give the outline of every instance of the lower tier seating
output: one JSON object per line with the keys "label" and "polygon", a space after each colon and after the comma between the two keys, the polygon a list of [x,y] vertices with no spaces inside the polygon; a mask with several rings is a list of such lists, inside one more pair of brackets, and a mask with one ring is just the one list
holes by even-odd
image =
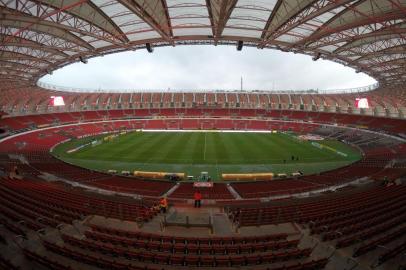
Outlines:
{"label": "lower tier seating", "polygon": [[[219,200],[232,199],[234,198],[232,194],[231,194],[224,183],[215,183],[214,182],[213,187],[205,188],[199,188],[199,192],[200,191],[202,195],[202,199],[210,199]],[[169,197],[171,198],[175,198],[192,199],[194,194],[195,189],[193,188],[193,184],[191,183],[181,183],[178,187]]]}
{"label": "lower tier seating", "polygon": [[0,179],[0,199],[2,203],[0,206],[0,213],[2,213],[10,220],[17,222],[23,221],[30,228],[36,230],[42,228],[46,225],[54,227],[61,223],[70,223],[76,219],[81,219],[88,215],[100,215],[124,220],[139,221],[146,221],[152,218],[156,213],[152,205],[148,202],[126,198],[118,198],[110,196],[104,196],[88,193],[78,190],[70,190],[58,184],[26,179],[21,180],[15,179]]}

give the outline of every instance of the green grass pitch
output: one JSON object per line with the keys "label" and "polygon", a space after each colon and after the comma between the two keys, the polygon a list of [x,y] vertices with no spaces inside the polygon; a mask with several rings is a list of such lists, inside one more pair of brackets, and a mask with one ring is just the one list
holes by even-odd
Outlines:
{"label": "green grass pitch", "polygon": [[[74,140],[58,146],[54,149],[53,154],[59,158],[73,164],[96,170],[103,171],[114,169],[118,171],[127,170],[131,171],[138,170],[151,171],[184,172],[189,175],[198,176],[203,171],[207,171],[215,180],[220,179],[221,173],[244,173],[261,172],[290,173],[300,170],[306,174],[329,170],[346,165],[360,159],[360,153],[349,146],[340,142],[332,140],[326,140],[319,142],[347,154],[347,157],[341,156],[330,150],[317,148],[307,141],[298,140],[294,134],[276,133],[248,133],[210,132],[132,132],[117,137],[111,141],[102,143],[96,146],[87,146],[76,152],[69,154],[65,151],[94,140],[96,137]],[[296,160],[291,160],[293,155]]]}

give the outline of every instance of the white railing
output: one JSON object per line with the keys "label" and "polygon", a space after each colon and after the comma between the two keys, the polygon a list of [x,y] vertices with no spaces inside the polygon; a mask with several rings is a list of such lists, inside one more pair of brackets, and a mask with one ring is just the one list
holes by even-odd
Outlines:
{"label": "white railing", "polygon": [[379,83],[374,84],[362,87],[351,88],[345,89],[335,89],[321,90],[317,89],[299,90],[291,90],[287,89],[283,90],[256,90],[254,89],[250,90],[226,89],[159,89],[104,89],[84,88],[61,86],[38,81],[36,86],[50,90],[57,91],[80,93],[123,93],[146,92],[175,92],[188,93],[192,92],[196,93],[203,92],[211,92],[215,93],[234,92],[262,93],[285,94],[345,94],[365,92],[371,91],[376,89],[379,87]]}

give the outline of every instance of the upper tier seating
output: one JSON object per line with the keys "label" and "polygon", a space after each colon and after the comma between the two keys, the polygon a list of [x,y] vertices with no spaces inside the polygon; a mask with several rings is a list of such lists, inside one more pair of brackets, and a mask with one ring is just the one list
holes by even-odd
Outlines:
{"label": "upper tier seating", "polygon": [[[258,109],[190,109],[177,108],[175,109],[147,109],[125,110],[94,111],[72,112],[48,114],[43,114],[13,117],[9,116],[5,118],[0,119],[0,127],[8,129],[12,131],[16,131],[54,125],[65,124],[88,121],[99,121],[112,119],[139,118],[147,118],[158,117],[162,115],[168,117],[194,118],[211,117],[234,118],[246,117],[267,118],[273,118],[287,120],[296,120],[330,124],[337,124],[367,127],[373,130],[382,130],[392,133],[406,133],[406,129],[404,124],[405,120],[399,119],[377,117],[358,115],[346,115],[333,113],[321,112],[282,111],[276,110],[269,111]],[[241,126],[236,119],[230,126],[224,126],[221,122],[204,127],[209,129],[216,128],[235,129],[275,129],[275,127],[269,126],[263,126],[254,120],[252,120]],[[287,122],[279,127],[280,129],[301,132],[309,132],[313,129],[311,124],[307,125],[303,123],[299,125],[293,122]],[[196,125],[187,121],[198,121],[184,119],[184,123],[178,128],[202,128],[202,124]],[[154,126],[155,122],[145,128],[161,128],[158,126]]]}
{"label": "upper tier seating", "polygon": [[[327,94],[289,93],[279,94],[263,92],[201,92],[197,93],[161,92],[109,93],[76,93],[48,90],[35,86],[17,89],[2,89],[0,96],[0,110],[12,114],[25,114],[52,113],[66,111],[99,110],[145,108],[190,108],[195,107],[218,108],[239,108],[290,109],[312,111],[338,112],[345,113],[360,113],[359,109],[355,108],[355,99],[360,97],[369,99],[370,108],[361,110],[363,114],[370,115],[392,117],[400,117],[405,110],[406,104],[402,98],[404,94],[401,90],[385,92],[381,89],[369,92],[352,94]],[[65,100],[65,107],[54,107],[50,105],[50,96],[63,96]]]}

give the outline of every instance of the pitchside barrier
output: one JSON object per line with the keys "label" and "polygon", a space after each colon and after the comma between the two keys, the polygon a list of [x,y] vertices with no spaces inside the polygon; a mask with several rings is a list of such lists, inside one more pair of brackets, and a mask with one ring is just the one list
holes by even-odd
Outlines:
{"label": "pitchside barrier", "polygon": [[133,175],[137,177],[144,178],[153,179],[168,180],[175,177],[180,180],[184,180],[186,178],[186,174],[184,173],[176,173],[162,172],[158,172],[138,171],[134,171]]}
{"label": "pitchside barrier", "polygon": [[272,179],[274,175],[273,173],[252,173],[248,174],[222,174],[222,179],[226,181],[243,181],[262,180],[272,180]]}

